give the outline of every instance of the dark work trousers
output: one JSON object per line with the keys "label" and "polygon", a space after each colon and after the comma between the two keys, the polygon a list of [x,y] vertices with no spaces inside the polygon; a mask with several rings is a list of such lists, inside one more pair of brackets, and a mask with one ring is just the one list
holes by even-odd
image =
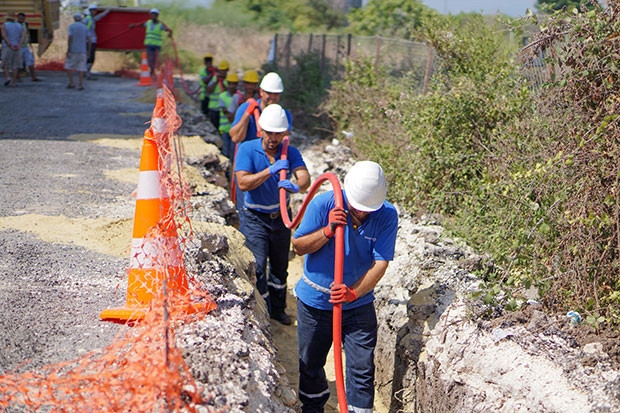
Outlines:
{"label": "dark work trousers", "polygon": [[206,117],[208,118],[209,114],[208,107],[209,102],[209,98],[208,95],[205,99],[201,100],[201,110]]}
{"label": "dark work trousers", "polygon": [[[333,312],[329,310],[320,310],[306,305],[298,298],[297,307],[299,362],[299,394],[303,413],[311,413],[322,412],[330,394],[324,368],[327,356],[332,345]],[[346,394],[348,407],[355,411],[372,413],[374,400],[374,351],[377,340],[377,321],[373,302],[360,307],[342,311],[342,338],[346,361]]]}
{"label": "dark work trousers", "polygon": [[256,262],[257,289],[266,301],[270,315],[284,312],[286,305],[286,287],[291,231],[284,224],[279,213],[269,214],[262,213],[244,208],[242,212],[244,216],[240,224],[240,231],[246,238],[246,245],[254,255]]}

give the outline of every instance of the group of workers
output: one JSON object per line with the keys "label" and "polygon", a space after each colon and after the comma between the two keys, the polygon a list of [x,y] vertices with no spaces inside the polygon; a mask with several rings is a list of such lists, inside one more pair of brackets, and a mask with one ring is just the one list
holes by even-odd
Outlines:
{"label": "group of workers", "polygon": [[[324,367],[332,342],[333,307],[342,305],[342,338],[346,361],[346,395],[349,412],[372,413],[374,400],[374,351],[377,340],[377,322],[373,291],[393,258],[398,226],[398,214],[393,205],[386,201],[387,183],[382,167],[373,161],[358,161],[346,174],[340,198],[332,190],[316,196],[309,202],[301,221],[294,233],[286,226],[280,212],[280,191],[286,191],[286,209],[290,215],[289,193],[304,193],[310,187],[311,178],[302,155],[295,146],[288,146],[286,157],[282,157],[283,141],[291,132],[293,121],[291,113],[279,104],[285,85],[276,72],[267,73],[260,81],[257,71],[248,70],[242,76],[243,90],[238,90],[240,80],[224,59],[215,67],[213,54],[206,54],[199,76],[201,109],[222,136],[222,152],[234,162],[233,179],[238,187],[237,206],[240,217],[240,229],[256,261],[256,287],[265,301],[271,318],[284,325],[292,325],[292,319],[286,312],[288,265],[291,243],[296,254],[305,256],[303,273],[294,290],[297,302],[297,324],[299,359],[299,395],[303,412],[322,412],[329,397],[329,389]],[[69,76],[69,88],[75,87],[72,75],[74,71],[80,72],[78,89],[83,89],[83,75],[90,72],[95,59],[96,41],[95,25],[109,10],[99,13],[96,6],[90,6],[84,22],[82,13],[74,13],[74,23],[70,25],[66,65]],[[149,20],[141,24],[146,28],[145,44],[152,76],[155,70],[164,32],[172,36],[172,30],[158,20],[159,10],[151,9]],[[2,39],[7,42],[1,53],[5,67],[11,67],[24,38],[12,25],[3,24]],[[343,227],[344,257],[336,257],[336,235],[338,227]],[[334,262],[343,261],[343,283],[334,283]],[[6,81],[16,83],[14,75]],[[342,199],[344,204],[338,205],[337,199]],[[286,178],[280,179],[283,170]]]}
{"label": "group of workers", "polygon": [[[279,104],[284,87],[281,77],[275,72],[266,73],[260,81],[256,72],[248,71],[243,75],[244,93],[237,92],[237,78],[227,73],[229,63],[224,61],[213,69],[213,55],[205,55],[205,67],[200,74],[203,87],[202,106],[211,122],[229,129],[230,144],[237,145],[237,154],[231,153],[232,147],[223,147],[224,154],[234,158],[234,179],[240,192],[237,197],[241,231],[256,262],[256,287],[266,303],[271,318],[284,325],[292,325],[292,319],[286,312],[286,301],[289,253],[291,243],[296,254],[305,256],[303,273],[294,290],[297,302],[297,324],[299,359],[299,395],[303,412],[323,412],[330,393],[324,367],[332,344],[333,305],[342,305],[342,337],[346,360],[346,395],[349,412],[372,413],[374,401],[374,351],[377,340],[377,326],[373,290],[385,273],[394,254],[398,222],[397,210],[386,200],[387,181],[381,166],[373,161],[358,161],[346,174],[342,191],[343,204],[338,206],[333,189],[311,199],[294,234],[285,224],[281,214],[280,191],[286,191],[286,210],[290,217],[289,193],[304,193],[310,187],[311,178],[302,155],[298,149],[289,145],[286,156],[282,158],[283,140],[291,133],[293,115]],[[342,226],[344,248],[343,283],[334,283],[336,255],[336,228]],[[214,92],[213,84],[220,84],[219,99]],[[237,103],[225,105],[224,94]],[[220,117],[214,116],[217,106],[211,103],[217,99]]]}

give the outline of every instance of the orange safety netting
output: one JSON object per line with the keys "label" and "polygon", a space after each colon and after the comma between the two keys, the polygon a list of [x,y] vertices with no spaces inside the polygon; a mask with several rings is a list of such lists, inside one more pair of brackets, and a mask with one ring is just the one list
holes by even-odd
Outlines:
{"label": "orange safety netting", "polygon": [[[51,365],[37,371],[18,374],[0,375],[0,410],[19,408],[29,411],[72,412],[125,412],[196,411],[195,405],[208,403],[200,395],[194,379],[182,357],[181,350],[175,346],[175,327],[198,320],[214,308],[215,304],[207,292],[200,289],[192,279],[184,280],[185,291],[174,291],[178,284],[169,282],[172,277],[186,276],[184,268],[179,272],[179,262],[183,262],[185,244],[191,235],[191,224],[188,217],[190,191],[182,176],[180,142],[175,133],[181,125],[181,120],[176,111],[176,103],[168,82],[165,82],[158,98],[163,98],[163,107],[156,105],[150,128],[158,149],[160,172],[160,192],[168,197],[165,214],[145,235],[143,245],[150,244],[151,248],[131,253],[146,256],[154,250],[161,252],[155,257],[146,257],[150,265],[157,268],[157,280],[145,280],[143,287],[153,288],[152,299],[137,322],[133,321],[133,328],[125,328],[110,346],[87,354],[76,360]],[[170,248],[171,229],[178,244]],[[187,311],[189,307],[201,309],[198,311]],[[151,273],[145,270],[145,277]],[[177,235],[185,230],[185,235]]]}

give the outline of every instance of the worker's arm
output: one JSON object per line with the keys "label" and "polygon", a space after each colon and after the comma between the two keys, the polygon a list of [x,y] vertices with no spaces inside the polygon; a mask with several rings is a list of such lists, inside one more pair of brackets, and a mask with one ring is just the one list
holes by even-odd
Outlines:
{"label": "worker's arm", "polygon": [[328,243],[330,239],[325,234],[323,230],[325,228],[321,228],[316,231],[312,233],[302,236],[298,238],[292,238],[292,243],[294,252],[299,256],[312,253],[317,251]]}
{"label": "worker's arm", "polygon": [[306,191],[309,188],[311,180],[310,175],[306,167],[299,167],[293,170],[293,175],[296,179],[295,184],[299,186],[299,192],[302,193]]}
{"label": "worker's arm", "polygon": [[239,143],[244,141],[246,136],[249,123],[251,114],[244,112],[240,120],[236,124],[232,126],[229,132],[231,139],[234,143]]}
{"label": "worker's arm", "polygon": [[245,192],[251,190],[255,189],[269,179],[271,175],[269,168],[265,168],[265,169],[257,173],[253,174],[247,171],[237,171],[235,174],[237,182],[239,189]]}
{"label": "worker's arm", "polygon": [[103,12],[99,14],[98,14],[94,17],[94,21],[98,21],[107,15],[112,9],[110,7]]}
{"label": "worker's arm", "polygon": [[384,275],[389,265],[389,261],[374,261],[374,262],[370,269],[355,283],[350,287],[355,290],[357,297],[361,297],[373,290],[378,283]]}
{"label": "worker's arm", "polygon": [[92,45],[91,37],[89,35],[87,38],[87,56],[90,56]]}
{"label": "worker's arm", "polygon": [[67,51],[67,56],[70,52],[70,51],[72,40],[72,36],[68,36]]}
{"label": "worker's arm", "polygon": [[289,168],[289,160],[276,160],[272,165],[256,173],[252,173],[248,171],[240,170],[235,172],[235,176],[237,180],[238,187],[243,191],[249,191],[257,188],[272,176],[278,176],[280,170]]}
{"label": "worker's arm", "polygon": [[334,207],[329,213],[327,226],[319,228],[319,229],[311,233],[292,239],[292,243],[294,251],[297,255],[301,255],[314,253],[327,244],[330,239],[334,237],[337,226],[342,225],[347,225],[348,220],[346,211],[342,208]]}

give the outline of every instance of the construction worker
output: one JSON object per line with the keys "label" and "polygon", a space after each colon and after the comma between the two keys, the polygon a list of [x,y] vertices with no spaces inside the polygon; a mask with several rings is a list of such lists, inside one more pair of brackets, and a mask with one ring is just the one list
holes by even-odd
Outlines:
{"label": "construction worker", "polygon": [[96,26],[96,22],[100,20],[108,14],[112,10],[108,8],[100,13],[96,4],[90,4],[84,14],[86,15],[82,22],[87,26],[89,35],[91,39],[91,46],[89,55],[87,59],[87,65],[86,80],[96,80],[97,78],[91,74],[91,71],[95,61],[96,46],[97,42]]}
{"label": "construction worker", "polygon": [[227,90],[223,92],[219,95],[219,107],[220,111],[219,130],[220,135],[223,141],[222,154],[231,159],[234,152],[234,144],[233,144],[229,134],[231,123],[234,118],[234,113],[229,113],[228,109],[234,97],[240,98],[241,92],[237,90],[239,79],[237,73],[229,73],[226,78]]}
{"label": "construction worker", "polygon": [[22,67],[22,61],[20,49],[21,44],[25,35],[22,25],[16,21],[16,14],[12,11],[6,12],[5,21],[0,30],[2,41],[2,64],[4,69],[5,77],[4,86],[9,86],[16,87],[19,69]]}
{"label": "construction worker", "polygon": [[[292,193],[303,192],[310,186],[310,176],[300,152],[294,147],[289,146],[287,159],[281,159],[282,141],[288,133],[289,126],[285,110],[279,104],[272,104],[263,111],[259,119],[261,130],[261,138],[247,142],[240,146],[237,154],[235,172],[239,187],[244,191],[243,209],[240,213],[245,216],[241,221],[240,230],[246,237],[246,245],[254,255],[256,263],[256,287],[266,302],[271,318],[285,325],[292,324],[291,317],[285,312],[286,304],[286,285],[291,231],[284,224],[280,214],[279,187]],[[287,178],[283,180],[279,179],[281,169],[287,171]]]}
{"label": "construction worker", "polygon": [[24,32],[22,43],[21,41],[20,51],[22,59],[22,63],[29,73],[32,81],[38,81],[42,80],[36,76],[34,64],[35,65],[34,56],[30,47],[30,37],[28,24],[26,21],[26,17],[25,13],[21,12],[17,16],[18,22],[22,25]]}
{"label": "construction worker", "polygon": [[[243,142],[254,140],[260,137],[259,129],[256,123],[256,119],[262,112],[267,107],[271,104],[277,104],[284,89],[283,83],[281,78],[276,72],[270,72],[265,75],[261,81],[259,91],[260,99],[248,98],[235,112],[235,116],[230,131],[231,140],[240,147]],[[233,182],[232,185],[235,186],[235,199],[240,221],[243,221],[244,215],[240,213],[243,206],[243,196],[241,188]],[[289,127],[289,132],[292,128],[292,114],[286,109],[285,111]]]}
{"label": "construction worker", "polygon": [[199,73],[200,94],[201,108],[202,112],[208,117],[208,110],[209,96],[207,93],[207,86],[210,82],[217,74],[217,70],[213,63],[213,54],[208,53],[203,57],[204,64]]}
{"label": "construction worker", "polygon": [[227,90],[227,86],[226,77],[230,66],[226,60],[222,60],[217,67],[217,75],[213,78],[210,81],[207,85],[206,92],[209,96],[208,109],[208,118],[215,127],[219,131],[220,112],[219,103],[219,95]]}
{"label": "construction worker", "polygon": [[[230,132],[231,138],[235,143],[239,143],[255,139],[261,136],[257,132],[257,126],[255,120],[255,112],[259,115],[268,105],[279,102],[281,94],[284,90],[283,82],[280,76],[274,72],[270,72],[265,75],[261,81],[259,91],[260,98],[258,101],[253,98],[246,96],[247,100],[237,109],[233,123]],[[288,128],[292,128],[292,116],[288,110],[286,112],[290,127]]]}
{"label": "construction worker", "polygon": [[155,71],[158,63],[160,50],[163,44],[163,31],[168,32],[169,38],[172,38],[173,31],[161,21],[159,21],[159,9],[154,8],[149,11],[150,19],[142,23],[132,23],[128,26],[131,28],[138,26],[144,26],[146,30],[144,43],[146,50],[147,58],[151,77],[155,79]]}
{"label": "construction worker", "polygon": [[234,121],[234,116],[236,112],[240,105],[250,98],[257,100],[260,99],[258,91],[258,87],[259,77],[258,73],[254,70],[249,70],[244,73],[242,78],[243,86],[243,93],[240,95],[235,95],[232,100],[228,108],[228,111],[232,116],[231,122]]}
{"label": "construction worker", "polygon": [[[332,344],[332,311],[335,304],[342,304],[342,337],[346,361],[346,394],[349,412],[372,413],[374,398],[374,351],[377,340],[377,321],[374,306],[373,290],[386,271],[389,261],[393,260],[398,226],[398,214],[393,205],[385,201],[387,185],[383,170],[376,162],[362,161],[356,163],[348,172],[344,181],[344,208],[337,208],[333,191],[320,194],[311,200],[300,224],[293,236],[292,244],[297,255],[306,255],[302,277],[296,285],[299,359],[299,394],[303,412],[322,412],[329,397],[329,389],[324,370],[325,361]],[[344,226],[344,260],[343,283],[334,284],[335,238],[336,226]]]}

